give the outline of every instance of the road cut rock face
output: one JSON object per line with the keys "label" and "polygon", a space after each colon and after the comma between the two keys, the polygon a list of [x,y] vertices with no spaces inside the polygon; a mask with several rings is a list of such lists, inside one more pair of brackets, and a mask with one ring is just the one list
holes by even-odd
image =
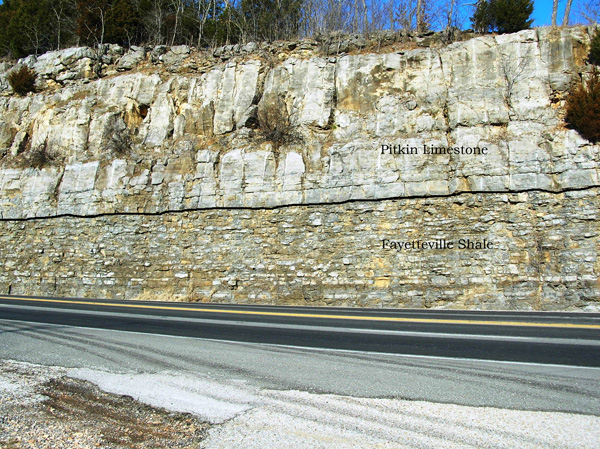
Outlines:
{"label": "road cut rock face", "polygon": [[308,45],[292,45],[277,55],[241,46],[237,55],[224,57],[220,48],[211,64],[186,47],[124,50],[115,45],[97,50],[71,49],[21,61],[37,70],[40,93],[14,97],[0,74],[0,214],[5,231],[0,236],[0,292],[74,296],[187,298],[201,301],[415,307],[446,306],[529,309],[595,309],[600,302],[598,201],[600,149],[564,126],[564,99],[571,85],[590,70],[586,63],[591,31],[585,28],[554,29],[546,28],[499,36],[484,36],[449,45],[375,54],[323,55]]}

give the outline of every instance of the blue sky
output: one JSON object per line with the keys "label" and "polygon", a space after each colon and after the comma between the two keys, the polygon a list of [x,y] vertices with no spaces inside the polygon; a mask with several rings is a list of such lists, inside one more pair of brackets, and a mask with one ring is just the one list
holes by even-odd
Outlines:
{"label": "blue sky", "polygon": [[[553,2],[552,0],[534,0],[534,5],[533,20],[534,18],[533,26],[547,26],[551,25],[552,8]],[[577,11],[579,0],[574,0],[572,6],[570,17],[570,22],[573,24],[579,22]],[[567,0],[559,0],[559,10],[557,20],[559,26],[562,22],[565,6]],[[462,4],[475,3],[476,0],[465,0]],[[467,28],[471,25],[468,19],[465,24],[465,28]],[[471,15],[471,11],[469,11],[469,16]]]}
{"label": "blue sky", "polygon": [[[534,11],[533,15],[534,19],[534,26],[545,26],[551,24],[552,7],[553,1],[551,0],[534,0]],[[557,21],[561,25],[563,16],[566,0],[559,0],[559,11]],[[576,14],[577,0],[573,2],[570,16],[571,22],[575,23],[577,20]]]}
{"label": "blue sky", "polygon": [[[534,19],[534,26],[539,26],[550,25],[551,23],[552,6],[553,2],[552,0],[534,0],[534,11],[533,15]],[[559,1],[559,7],[563,7],[560,10],[558,21],[561,22],[563,13],[565,0]]]}

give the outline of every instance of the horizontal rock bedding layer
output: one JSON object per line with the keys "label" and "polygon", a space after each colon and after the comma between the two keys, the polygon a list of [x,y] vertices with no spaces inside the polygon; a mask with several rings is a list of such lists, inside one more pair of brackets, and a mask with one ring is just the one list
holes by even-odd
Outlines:
{"label": "horizontal rock bedding layer", "polygon": [[189,67],[195,55],[187,48],[124,51],[112,47],[101,58],[114,69],[114,74],[94,80],[94,52],[89,49],[72,49],[21,62],[37,69],[46,90],[24,97],[13,96],[0,78],[0,221],[0,292],[114,298],[180,298],[200,301],[401,307],[459,307],[552,310],[597,309],[600,298],[599,228],[599,148],[564,126],[564,102],[570,87],[590,70],[585,64],[591,35],[586,28],[544,29],[501,36],[485,36],[439,48],[421,48],[390,53],[318,57],[309,53],[273,60],[248,52],[195,73],[151,68],[151,62]]}
{"label": "horizontal rock bedding layer", "polygon": [[[531,310],[596,309],[600,301],[599,265],[600,233],[598,222],[600,211],[599,189],[560,195],[544,193],[485,195],[464,194],[453,198],[387,200],[377,204],[360,202],[349,205],[299,206],[273,210],[230,210],[187,212],[157,216],[108,216],[96,218],[64,218],[3,223],[4,232],[0,236],[0,291],[20,294],[139,299],[179,299],[212,302],[394,307],[449,307],[521,309]],[[392,242],[409,243],[392,249]]]}

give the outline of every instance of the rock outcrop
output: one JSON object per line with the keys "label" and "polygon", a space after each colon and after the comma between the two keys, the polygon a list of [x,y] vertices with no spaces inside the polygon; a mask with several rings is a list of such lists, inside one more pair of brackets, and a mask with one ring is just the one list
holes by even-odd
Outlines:
{"label": "rock outcrop", "polygon": [[[141,228],[161,233],[155,248],[162,259],[172,241],[184,248],[153,274],[137,268],[119,277],[114,267],[103,270],[100,256],[69,264],[72,280],[53,269],[55,290],[48,291],[41,268],[30,270],[29,282],[16,275],[14,265],[0,272],[0,285],[28,292],[93,295],[92,285],[112,279],[102,291],[105,296],[125,297],[171,286],[176,294],[203,300],[251,301],[408,306],[457,305],[542,309],[580,307],[600,301],[597,212],[581,217],[576,207],[595,208],[600,179],[600,149],[563,125],[564,99],[571,85],[585,72],[590,36],[586,28],[553,29],[547,28],[500,36],[484,36],[438,48],[420,48],[389,53],[319,56],[313,46],[288,48],[281,58],[265,57],[256,44],[214,52],[217,59],[224,53],[239,55],[207,66],[187,47],[124,50],[116,45],[96,50],[77,48],[20,61],[36,69],[42,92],[17,98],[0,78],[0,155],[0,217],[11,230],[1,251],[30,252],[31,266],[46,266],[66,251],[67,241],[42,262],[33,261],[40,233],[60,234],[75,224],[90,233],[96,254],[108,251],[120,260],[116,234],[126,236],[147,260],[152,239],[136,240]],[[449,262],[447,249],[430,254],[390,251],[382,240],[457,240],[476,234],[494,243],[483,256],[476,252],[459,253],[457,265]],[[204,248],[196,252],[191,236],[165,226],[165,218],[152,215],[185,212],[173,218],[182,229],[193,229]],[[216,240],[215,231],[225,239],[232,238],[246,250],[227,252]],[[293,251],[319,253],[326,248],[345,248],[318,257],[301,259]],[[96,279],[88,287],[75,285],[79,276]],[[177,270],[173,265],[200,258],[204,261]],[[422,229],[430,216],[445,226]],[[410,263],[419,263],[422,277],[410,273]],[[140,218],[123,225],[124,214],[140,214]],[[587,261],[578,270],[571,267],[580,256]],[[30,243],[17,250],[15,236]],[[278,240],[269,243],[261,228]],[[98,60],[106,65],[99,80]],[[288,222],[286,213],[302,217]],[[223,269],[208,269],[206,263]]]}

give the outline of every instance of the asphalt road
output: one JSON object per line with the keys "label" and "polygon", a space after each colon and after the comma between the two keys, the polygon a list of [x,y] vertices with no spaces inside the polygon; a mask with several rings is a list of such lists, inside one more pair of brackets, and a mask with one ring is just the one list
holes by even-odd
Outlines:
{"label": "asphalt road", "polygon": [[[154,386],[148,383],[148,375],[169,379],[186,378],[184,392],[192,382],[207,382],[214,386],[198,401],[213,401],[216,393],[238,385],[251,392],[267,390],[297,391],[367,398],[393,398],[471,406],[554,412],[559,411],[600,416],[600,368],[581,366],[598,364],[599,316],[585,314],[490,312],[369,310],[289,307],[212,305],[181,303],[125,302],[86,300],[38,300],[5,296],[0,298],[0,358],[73,369],[73,375],[115,377],[115,385],[144,385],[149,392],[164,389],[169,385]],[[245,394],[234,394],[224,401],[226,409],[238,403]],[[529,362],[505,361],[523,358]]]}
{"label": "asphalt road", "polygon": [[[243,390],[220,399],[224,410],[243,401],[244,396],[263,390],[292,391],[339,395],[343,397],[403,399],[478,407],[551,412],[567,412],[600,416],[600,368],[595,368],[403,355],[307,348],[203,339],[8,320],[0,320],[0,359],[11,360],[72,369],[71,376],[93,380],[110,377],[119,388],[114,390],[101,382],[96,382],[105,390],[137,397],[141,388],[152,396],[156,390],[186,397],[199,397],[197,383],[209,385],[196,401],[201,404],[210,403],[236,385]],[[173,382],[181,377],[184,381],[173,391]],[[167,382],[150,382],[156,376]]]}
{"label": "asphalt road", "polygon": [[600,367],[600,314],[456,311],[321,308],[254,306],[94,300],[32,297],[0,296],[0,319],[33,323],[40,323],[229,341],[313,348],[347,350],[377,353],[431,356],[465,359],[506,361],[575,366]]}

